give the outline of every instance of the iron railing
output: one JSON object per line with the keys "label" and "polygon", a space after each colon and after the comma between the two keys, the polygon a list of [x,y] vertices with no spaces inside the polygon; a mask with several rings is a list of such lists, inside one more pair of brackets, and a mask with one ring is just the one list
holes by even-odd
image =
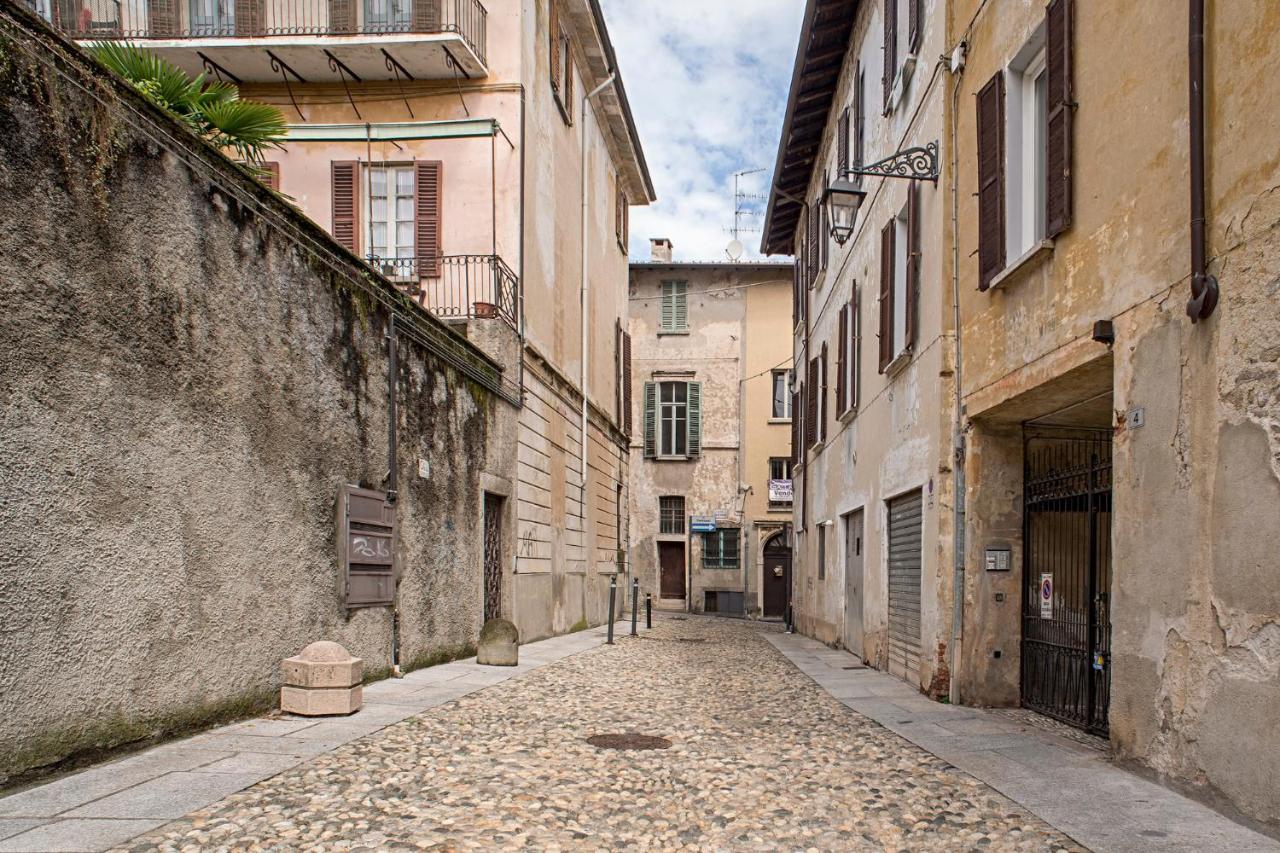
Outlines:
{"label": "iron railing", "polygon": [[501,318],[514,329],[519,330],[519,279],[512,269],[498,255],[450,255],[441,257],[437,268],[425,269],[419,258],[387,258],[368,256],[368,262],[386,277],[398,283],[434,315],[441,319]]}
{"label": "iron railing", "polygon": [[418,33],[430,34],[457,33],[482,62],[486,62],[487,32],[487,11],[479,0],[23,0],[28,7],[74,39],[191,39],[272,36],[317,36]]}

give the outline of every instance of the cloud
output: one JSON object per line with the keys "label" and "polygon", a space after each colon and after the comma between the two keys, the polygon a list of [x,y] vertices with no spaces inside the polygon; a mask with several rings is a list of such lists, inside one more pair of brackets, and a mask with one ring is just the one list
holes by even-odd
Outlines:
{"label": "cloud", "polygon": [[[636,0],[601,0],[659,201],[648,208],[633,208],[631,220],[632,258],[647,259],[649,237],[670,237],[680,260],[722,260],[731,235],[726,231],[733,223],[733,171],[763,167],[764,172],[743,178],[742,190],[755,194],[768,194],[804,6],[795,0],[677,0],[673,2],[640,2]],[[759,233],[743,234],[747,258],[758,257]],[[763,217],[743,217],[742,225],[759,229]],[[748,202],[763,212],[764,201]]]}

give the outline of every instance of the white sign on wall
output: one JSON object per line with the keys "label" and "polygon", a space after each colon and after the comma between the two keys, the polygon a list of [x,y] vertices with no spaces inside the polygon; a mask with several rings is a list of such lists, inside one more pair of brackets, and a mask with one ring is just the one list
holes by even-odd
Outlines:
{"label": "white sign on wall", "polygon": [[787,503],[793,501],[793,480],[774,480],[770,479],[768,486],[769,496],[769,501],[777,503]]}

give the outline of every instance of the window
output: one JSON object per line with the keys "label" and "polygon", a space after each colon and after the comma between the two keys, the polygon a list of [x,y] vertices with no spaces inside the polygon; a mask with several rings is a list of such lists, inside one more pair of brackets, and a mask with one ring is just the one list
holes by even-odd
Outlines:
{"label": "window", "polygon": [[630,334],[622,329],[622,320],[618,320],[616,330],[615,361],[617,374],[616,385],[617,423],[625,435],[630,436],[632,428],[632,351]]}
{"label": "window", "polygon": [[772,373],[772,406],[771,417],[775,420],[790,420],[792,416],[791,399],[789,388],[793,374],[790,369],[774,369]]}
{"label": "window", "polygon": [[572,124],[573,118],[574,76],[571,43],[566,32],[560,24],[558,8],[554,0],[550,5],[549,39],[550,69],[551,87],[562,116],[566,124]]}
{"label": "window", "polygon": [[1033,38],[1015,57],[1009,68],[1006,90],[1006,244],[1009,255],[1016,259],[1034,247],[1045,237],[1045,175],[1047,135],[1047,105],[1048,83],[1043,31],[1042,26]]}
{"label": "window", "polygon": [[414,170],[412,165],[394,166],[371,166],[368,170],[365,205],[365,231],[367,235],[366,254],[373,258],[390,260],[411,259],[415,256],[414,230],[415,226],[414,206],[415,192]]}
{"label": "window", "polygon": [[769,460],[768,504],[770,509],[790,509],[793,502],[792,459],[776,457]]}
{"label": "window", "polygon": [[908,189],[908,201],[902,211],[885,225],[882,231],[880,296],[879,300],[880,326],[879,330],[880,372],[884,373],[911,353],[915,339],[919,280],[920,252],[918,237],[918,190],[913,187]]}
{"label": "window", "polygon": [[662,286],[661,321],[660,327],[662,332],[669,333],[679,333],[687,331],[688,325],[687,290],[687,281],[665,281]]}
{"label": "window", "polygon": [[739,565],[739,530],[735,528],[722,529],[702,534],[703,542],[703,569],[737,569]]}
{"label": "window", "polygon": [[629,239],[629,201],[622,187],[621,176],[618,176],[615,186],[615,232],[619,248],[625,255],[628,251]]}
{"label": "window", "polygon": [[659,498],[660,522],[660,534],[667,535],[684,535],[686,527],[685,506],[685,500],[683,496],[663,496]]}
{"label": "window", "polygon": [[921,41],[921,0],[885,0],[883,15],[884,38],[883,47],[883,68],[882,77],[885,115],[889,113],[901,97],[914,68]]}
{"label": "window", "polygon": [[816,526],[817,540],[817,578],[822,581],[826,576],[826,540],[827,526],[821,523]]}
{"label": "window", "polygon": [[645,386],[644,437],[644,455],[648,458],[694,458],[701,455],[701,383],[682,381],[647,382]]}
{"label": "window", "polygon": [[860,322],[857,283],[853,283],[853,294],[849,302],[840,307],[839,328],[840,342],[837,365],[837,402],[838,414],[843,415],[857,407],[859,388],[859,372]]}

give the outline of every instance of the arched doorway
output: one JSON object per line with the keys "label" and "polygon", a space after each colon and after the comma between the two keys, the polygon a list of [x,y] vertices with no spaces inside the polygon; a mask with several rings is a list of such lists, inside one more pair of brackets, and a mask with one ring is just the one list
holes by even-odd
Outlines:
{"label": "arched doorway", "polygon": [[763,550],[762,588],[763,602],[763,616],[767,618],[784,618],[789,601],[792,563],[792,552],[784,532],[779,532],[767,541]]}

